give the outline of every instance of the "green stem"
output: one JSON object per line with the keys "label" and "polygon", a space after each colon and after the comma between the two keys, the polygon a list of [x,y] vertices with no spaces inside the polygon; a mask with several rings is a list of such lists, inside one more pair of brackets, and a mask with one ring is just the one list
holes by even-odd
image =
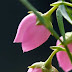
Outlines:
{"label": "green stem", "polygon": [[50,4],[50,6],[54,6],[65,5],[72,7],[72,3],[66,2],[63,0],[58,0],[63,2],[57,2]]}
{"label": "green stem", "polygon": [[48,12],[44,13],[46,16],[50,16],[57,8],[59,6],[55,6],[51,8]]}
{"label": "green stem", "polygon": [[37,9],[32,6],[27,0],[20,0],[22,4],[26,6],[29,10],[34,12],[34,13],[43,24],[45,24],[44,19],[37,11]]}
{"label": "green stem", "polygon": [[72,3],[66,2],[62,2],[66,5],[72,7]]}
{"label": "green stem", "polygon": [[46,60],[44,65],[48,70],[50,68],[52,64],[51,65],[52,61],[52,60],[54,56],[58,51],[59,50],[54,50],[47,60]]}
{"label": "green stem", "polygon": [[69,49],[66,44],[59,39],[59,40],[62,44],[62,46],[63,44],[65,48],[68,55],[71,62],[72,64],[72,56],[69,50]]}
{"label": "green stem", "polygon": [[72,64],[72,56],[70,52],[68,47],[66,46],[68,45],[64,45],[65,48],[68,55],[71,62]]}
{"label": "green stem", "polygon": [[65,48],[69,58],[72,64],[72,56],[69,49],[65,43],[60,40],[59,40],[62,44],[62,46],[63,44]]}
{"label": "green stem", "polygon": [[22,3],[23,4],[30,10],[31,10],[35,13],[38,13],[36,11],[38,10],[36,9],[26,0],[20,0]]}

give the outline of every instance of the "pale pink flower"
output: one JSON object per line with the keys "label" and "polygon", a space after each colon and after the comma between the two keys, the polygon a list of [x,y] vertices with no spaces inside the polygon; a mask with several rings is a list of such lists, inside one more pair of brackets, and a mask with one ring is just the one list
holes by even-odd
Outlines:
{"label": "pale pink flower", "polygon": [[47,29],[42,25],[34,25],[36,24],[36,20],[37,20],[36,16],[32,13],[33,14],[30,14],[23,18],[21,22],[20,23],[19,27],[18,27],[16,36],[14,40],[14,43],[22,43],[22,48],[23,52],[26,52],[36,48],[43,44],[49,37],[51,33],[50,33],[48,29]]}
{"label": "pale pink flower", "polygon": [[28,72],[42,72],[41,68],[30,68],[29,67]]}
{"label": "pale pink flower", "polygon": [[54,67],[50,68],[52,69],[43,68],[43,70],[40,68],[29,68],[27,72],[58,72],[58,70]]}
{"label": "pale pink flower", "polygon": [[[61,51],[56,54],[59,65],[65,72],[70,72],[68,71],[72,70],[72,65],[68,56],[66,52],[62,51]],[[72,43],[71,43],[67,45],[71,53],[72,53]],[[57,47],[60,43],[60,41],[58,39],[56,45]],[[64,47],[62,45],[59,46]],[[61,38],[62,40],[62,37]]]}

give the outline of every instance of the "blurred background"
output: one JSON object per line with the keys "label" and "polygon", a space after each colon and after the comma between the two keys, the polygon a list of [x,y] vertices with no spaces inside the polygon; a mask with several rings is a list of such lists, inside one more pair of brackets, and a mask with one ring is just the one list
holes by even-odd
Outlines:
{"label": "blurred background", "polygon": [[[0,18],[1,16],[0,23],[0,37],[1,35],[0,39],[1,37],[0,42],[1,42],[0,45],[0,72],[27,72],[28,68],[27,67],[36,62],[43,61],[44,61],[48,58],[52,51],[49,47],[54,45],[54,47],[56,43],[56,39],[52,36],[50,36],[50,37],[44,44],[37,48],[31,51],[24,53],[23,52],[21,46],[21,44],[14,44],[13,41],[15,37],[17,30],[19,24],[23,17],[25,17],[28,13],[27,14],[28,10],[28,9],[19,2],[19,0],[3,0],[3,1],[1,0],[0,3],[1,7],[0,5]],[[43,13],[47,12],[51,7],[50,8],[50,4],[58,0],[29,0],[34,7],[39,11]],[[54,29],[56,30],[59,35],[60,35],[60,34],[57,23],[56,16],[55,17],[56,13],[54,11],[53,15],[53,19],[52,21]],[[63,71],[59,66],[57,61],[56,56],[54,56],[53,61],[53,66],[54,66],[60,71],[58,72],[63,72]],[[72,26],[64,19],[65,28],[66,32],[71,31],[72,31]],[[72,72],[71,70],[70,72]]]}

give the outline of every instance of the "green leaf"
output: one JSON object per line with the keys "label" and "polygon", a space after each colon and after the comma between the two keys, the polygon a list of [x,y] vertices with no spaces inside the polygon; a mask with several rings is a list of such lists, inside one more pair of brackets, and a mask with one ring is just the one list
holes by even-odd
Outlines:
{"label": "green leaf", "polygon": [[72,25],[72,21],[67,12],[66,11],[65,6],[64,5],[60,5],[60,7],[59,5],[60,11],[63,17]]}
{"label": "green leaf", "polygon": [[60,11],[60,7],[58,7],[58,9],[56,11],[56,15],[59,28],[60,32],[63,37],[63,41],[65,41],[65,32],[64,28],[63,19],[62,15]]}
{"label": "green leaf", "polygon": [[72,3],[72,0],[70,0],[71,1]]}
{"label": "green leaf", "polygon": [[68,14],[71,20],[72,20],[72,8],[65,7]]}
{"label": "green leaf", "polygon": [[[72,3],[66,2],[61,0],[57,2],[54,2],[54,3],[50,4],[50,6],[59,6],[60,8],[61,13],[65,19],[72,25],[72,20],[71,19],[72,19],[72,17],[69,17],[70,16],[70,13],[69,14],[67,13],[64,5],[66,5],[72,7]],[[70,11],[70,10],[68,11],[69,12],[69,11],[72,12],[72,11]],[[60,6],[59,5],[60,5]]]}
{"label": "green leaf", "polygon": [[53,50],[57,50],[56,49],[59,51],[66,51],[66,49],[62,47],[58,46],[51,46],[49,47]]}

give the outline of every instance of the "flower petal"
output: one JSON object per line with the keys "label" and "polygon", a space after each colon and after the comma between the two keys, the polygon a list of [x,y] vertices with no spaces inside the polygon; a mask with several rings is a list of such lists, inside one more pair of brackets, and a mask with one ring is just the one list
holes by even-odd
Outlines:
{"label": "flower petal", "polygon": [[47,30],[49,29],[47,29],[42,25],[35,25],[36,23],[36,17],[33,13],[28,15],[24,18],[23,19],[20,24],[18,28],[16,36],[14,42],[18,43],[21,42],[22,44],[23,53],[24,52],[26,52],[31,50],[39,46],[45,42],[47,40],[51,33]]}
{"label": "flower petal", "polygon": [[29,67],[28,72],[41,72],[43,71],[39,68],[36,68],[32,69],[34,68],[30,68]]}
{"label": "flower petal", "polygon": [[29,27],[25,30],[22,43],[22,48],[24,52],[27,52],[28,51],[36,48],[45,42],[49,37],[51,33],[47,30],[49,29],[47,29],[42,25],[35,25],[35,23],[31,23],[33,24],[29,25]]}
{"label": "flower petal", "polygon": [[[61,51],[56,54],[59,65],[63,70],[67,72],[71,70],[72,70],[72,65],[68,56],[66,52],[62,51]],[[68,43],[68,47],[70,51],[71,53],[72,51],[72,43],[70,43],[69,45]],[[56,46],[57,44],[57,47],[60,43],[58,39]],[[61,39],[62,39],[62,38],[61,37]],[[62,47],[63,47],[63,46],[62,45]]]}
{"label": "flower petal", "polygon": [[14,40],[14,43],[17,43],[22,42],[25,29],[31,24],[34,23],[36,23],[36,16],[32,13],[23,18],[18,27],[16,36]]}

